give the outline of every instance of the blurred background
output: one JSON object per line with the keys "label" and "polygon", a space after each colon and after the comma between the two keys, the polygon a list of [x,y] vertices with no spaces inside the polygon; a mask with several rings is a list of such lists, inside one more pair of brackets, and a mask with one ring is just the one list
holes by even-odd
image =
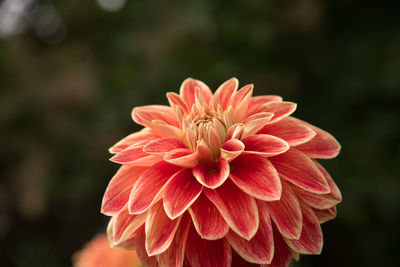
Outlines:
{"label": "blurred background", "polygon": [[398,266],[400,207],[400,36],[399,1],[340,0],[253,0],[239,1],[217,0],[188,1],[134,0],[49,1],[43,0],[0,0],[0,266],[71,266],[71,255],[96,234],[104,231],[109,218],[100,214],[101,199],[108,182],[119,166],[108,161],[108,147],[126,135],[139,129],[130,118],[131,107],[149,104],[166,104],[165,91],[177,91],[184,78],[192,77],[205,81],[214,91],[222,82],[235,75],[242,84],[255,83],[255,95],[276,94],[299,104],[295,115],[332,133],[344,147],[338,158],[321,162],[335,179],[343,194],[343,203],[338,205],[338,218],[323,225],[325,245],[321,256],[303,256],[295,266]]}

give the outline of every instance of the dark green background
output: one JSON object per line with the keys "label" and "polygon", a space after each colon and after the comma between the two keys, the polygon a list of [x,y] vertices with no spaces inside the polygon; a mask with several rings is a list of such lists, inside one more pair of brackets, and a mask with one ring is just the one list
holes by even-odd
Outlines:
{"label": "dark green background", "polygon": [[276,94],[299,104],[295,115],[332,133],[342,145],[342,151],[338,158],[321,162],[335,179],[343,194],[343,201],[338,207],[338,218],[323,225],[325,245],[321,256],[302,256],[297,266],[397,266],[400,234],[400,141],[399,113],[400,97],[400,1],[324,0],[269,1],[265,0],[230,1],[213,0],[193,1],[130,0],[120,12],[111,13],[103,10],[94,1],[40,1],[53,4],[63,18],[67,32],[64,41],[53,45],[46,44],[31,29],[21,35],[0,39],[0,266],[69,266],[71,254],[97,233],[104,231],[108,218],[99,213],[102,195],[109,180],[119,166],[108,161],[108,147],[126,135],[140,128],[130,120],[131,107],[148,104],[166,104],[165,91],[178,91],[181,82],[188,76],[203,80],[213,89],[230,77],[236,76],[242,84],[255,83],[255,95]]}

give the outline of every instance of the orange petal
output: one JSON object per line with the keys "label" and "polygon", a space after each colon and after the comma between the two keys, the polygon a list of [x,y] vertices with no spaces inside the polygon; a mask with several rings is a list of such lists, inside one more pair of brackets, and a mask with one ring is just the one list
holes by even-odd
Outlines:
{"label": "orange petal", "polygon": [[184,148],[180,148],[182,149],[176,149],[169,152],[164,156],[164,160],[172,164],[186,168],[191,168],[195,166],[198,162],[198,157],[197,153],[193,153],[191,150]]}

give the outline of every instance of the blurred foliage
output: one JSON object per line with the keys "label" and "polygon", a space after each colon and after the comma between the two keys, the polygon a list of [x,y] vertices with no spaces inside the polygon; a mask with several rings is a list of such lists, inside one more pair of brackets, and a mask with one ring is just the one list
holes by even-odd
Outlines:
{"label": "blurred foliage", "polygon": [[297,116],[331,132],[342,144],[342,152],[337,159],[322,162],[342,189],[343,203],[338,206],[338,218],[323,225],[325,245],[321,256],[305,256],[294,266],[396,266],[400,223],[400,129],[399,125],[400,75],[400,26],[398,1],[262,0],[233,1],[221,0],[188,1],[130,0],[118,12],[107,12],[94,1],[35,1],[51,5],[60,13],[67,35],[51,45],[28,26],[26,33],[0,38],[0,228],[0,266],[69,266],[71,255],[96,233],[104,231],[108,218],[99,213],[102,195],[109,180],[119,166],[108,161],[107,148],[126,135],[140,128],[130,120],[131,107],[148,104],[166,104],[165,91],[178,91],[181,82],[188,76],[202,80],[214,88],[233,75],[243,84],[255,83],[255,95],[278,94],[298,104]]}

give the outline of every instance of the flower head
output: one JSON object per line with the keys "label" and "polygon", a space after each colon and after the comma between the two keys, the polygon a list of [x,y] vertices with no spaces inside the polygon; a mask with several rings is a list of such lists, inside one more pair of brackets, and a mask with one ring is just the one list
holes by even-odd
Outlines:
{"label": "flower head", "polygon": [[92,240],[86,244],[84,248],[73,256],[74,267],[124,267],[126,266],[137,267],[141,266],[141,262],[139,261],[138,257],[134,251],[129,251],[115,248],[111,248],[107,239],[106,235],[102,234],[97,236]]}
{"label": "flower head", "polygon": [[108,186],[103,199],[102,213],[112,216],[108,228],[108,235],[112,246],[135,247],[144,265],[156,266],[217,266],[241,265],[254,263],[269,266],[288,266],[292,258],[298,259],[299,254],[320,254],[322,247],[322,234],[320,224],[336,216],[336,204],[341,201],[341,194],[331,177],[316,160],[336,157],[341,147],[332,135],[318,128],[291,116],[297,107],[295,103],[282,101],[281,97],[273,95],[252,97],[253,85],[247,85],[238,90],[238,81],[234,78],[223,83],[213,94],[203,82],[189,78],[182,83],[180,94],[166,93],[170,106],[151,105],[134,108],[132,112],[133,121],[145,127],[140,131],[129,135],[109,149],[114,155],[111,160],[122,165]]}

